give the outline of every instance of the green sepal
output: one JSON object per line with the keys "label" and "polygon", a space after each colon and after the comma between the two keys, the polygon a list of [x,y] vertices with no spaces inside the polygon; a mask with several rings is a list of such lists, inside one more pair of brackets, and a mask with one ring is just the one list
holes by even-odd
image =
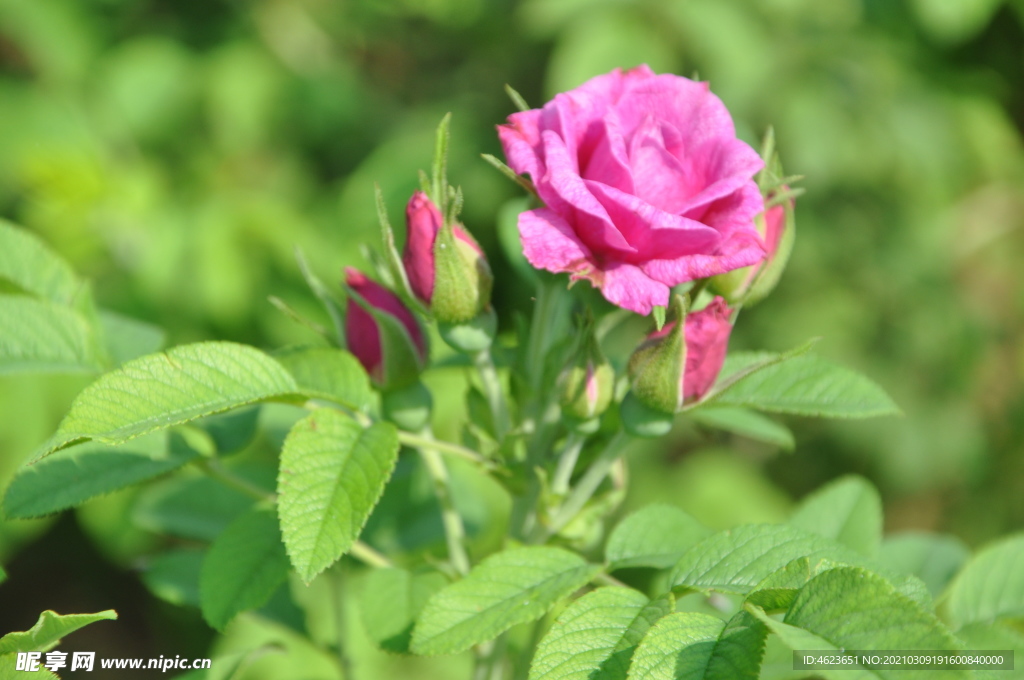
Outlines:
{"label": "green sepal", "polygon": [[687,300],[676,294],[671,302],[674,325],[666,336],[646,341],[633,353],[629,363],[629,370],[632,380],[632,394],[647,407],[668,414],[673,414],[681,408],[683,401],[683,382],[686,360],[685,323],[687,311]]}
{"label": "green sepal", "polygon": [[776,286],[787,264],[793,249],[795,241],[795,224],[794,207],[792,201],[787,201],[782,205],[785,212],[785,222],[780,242],[773,257],[756,275],[744,300],[744,304],[748,306],[755,304],[767,297]]}
{"label": "green sepal", "polygon": [[[381,375],[375,380],[382,389],[395,389],[407,386],[415,382],[425,367],[426,357],[421,354],[411,336],[399,319],[371,305],[357,291],[345,284],[346,293],[375,320],[377,324],[381,344],[382,364]],[[426,343],[426,332],[421,334]]]}
{"label": "green sepal", "polygon": [[434,289],[431,301],[431,309],[437,321],[452,324],[470,322],[489,306],[493,279],[490,268],[484,256],[468,243],[455,237],[453,224],[447,223],[438,233],[434,245],[435,271]]}
{"label": "green sepal", "polygon": [[560,405],[564,414],[577,421],[588,421],[598,417],[606,411],[612,400],[615,388],[615,372],[602,351],[594,332],[593,316],[588,316],[578,330],[577,342],[567,365],[563,370],[559,379],[559,391]]}

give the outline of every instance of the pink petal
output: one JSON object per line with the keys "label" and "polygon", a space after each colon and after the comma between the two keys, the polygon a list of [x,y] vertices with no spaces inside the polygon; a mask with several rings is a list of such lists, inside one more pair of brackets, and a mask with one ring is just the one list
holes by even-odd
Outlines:
{"label": "pink petal", "polygon": [[515,172],[528,175],[536,182],[545,172],[542,156],[540,129],[540,109],[535,109],[509,115],[507,124],[497,126],[498,133],[508,164]]}
{"label": "pink petal", "polygon": [[590,252],[577,237],[568,223],[555,212],[547,208],[541,208],[524,212],[519,215],[518,226],[523,246],[524,255],[533,266],[553,272],[568,272],[577,273],[592,268]]}
{"label": "pink petal", "polygon": [[591,152],[587,149],[581,150],[582,177],[603,183],[630,194],[634,193],[634,181],[623,134],[614,111],[609,111],[607,117],[598,123],[600,130],[596,144]]}
{"label": "pink petal", "polygon": [[699,172],[711,181],[694,194],[680,207],[679,213],[699,220],[703,215],[703,209],[712,203],[733,193],[752,183],[751,178],[762,169],[764,164],[758,153],[744,142],[738,139],[716,140],[692,151],[690,161],[699,167]]}
{"label": "pink petal", "polygon": [[723,366],[732,327],[730,321],[731,311],[722,298],[716,298],[703,309],[687,316],[685,323],[685,335],[687,350],[685,372],[683,380],[683,399],[699,398],[705,394],[714,383]]}
{"label": "pink petal", "polygon": [[697,148],[709,140],[735,138],[735,130],[730,114],[720,99],[709,91],[708,84],[669,74],[663,74],[632,83],[628,96],[624,96],[617,107],[624,129],[633,130],[639,128],[648,116],[669,123],[683,134],[682,143],[685,148]]}
{"label": "pink petal", "polygon": [[704,168],[695,169],[692,163],[683,163],[666,148],[667,144],[678,146],[679,133],[670,126],[648,117],[634,133],[630,142],[629,161],[637,189],[636,196],[668,213],[679,214],[689,198],[703,189],[707,182]]}
{"label": "pink petal", "polygon": [[669,287],[651,279],[636,266],[623,263],[618,263],[606,267],[600,280],[600,288],[604,297],[614,304],[642,315],[648,315],[654,306],[667,306],[669,299]]}
{"label": "pink petal", "polygon": [[411,287],[416,296],[426,303],[430,303],[434,286],[435,269],[433,249],[437,234],[442,225],[442,218],[439,211],[426,194],[421,191],[415,191],[406,208],[407,239],[402,258]]}

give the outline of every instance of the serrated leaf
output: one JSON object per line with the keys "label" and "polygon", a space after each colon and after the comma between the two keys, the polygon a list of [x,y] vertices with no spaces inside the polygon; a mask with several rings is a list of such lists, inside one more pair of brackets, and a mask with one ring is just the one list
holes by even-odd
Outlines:
{"label": "serrated leaf", "polygon": [[57,255],[42,241],[29,231],[19,228],[4,220],[0,220],[0,277],[14,284],[23,291],[60,305],[72,306],[83,291],[84,284],[65,261]]}
{"label": "serrated leaf", "polygon": [[1000,619],[1016,619],[1024,617],[1024,534],[1017,534],[1002,539],[982,549],[968,562],[949,585],[944,595],[944,609],[951,624],[955,629],[975,622],[990,622]]}
{"label": "serrated leaf", "polygon": [[388,423],[376,423],[366,428],[341,412],[331,409],[319,409],[297,423],[286,438],[282,452],[278,485],[278,508],[284,540],[292,563],[299,575],[307,582],[343,555],[358,537],[370,513],[379,499],[396,463],[399,447],[396,429]]}
{"label": "serrated leaf", "polygon": [[11,632],[0,638],[0,654],[34,651],[44,652],[53,648],[67,635],[97,621],[118,619],[115,610],[106,610],[99,613],[60,615],[50,609],[42,612],[34,627],[24,632]]}
{"label": "serrated leaf", "polygon": [[618,524],[609,537],[605,551],[606,559],[611,569],[640,567],[667,568],[673,566],[686,551],[713,533],[681,509],[665,504],[651,504],[629,515]]}
{"label": "serrated leaf", "polygon": [[0,374],[16,372],[91,372],[99,370],[103,363],[98,351],[94,332],[81,314],[70,307],[21,295],[0,295],[0,316],[3,320],[0,330]]}
{"label": "serrated leaf", "polygon": [[213,628],[222,631],[233,618],[241,612],[260,607],[267,602],[279,585],[287,578],[289,565],[275,513],[271,509],[256,508],[234,520],[210,547],[203,561],[200,576],[200,598],[203,617]]}
{"label": "serrated leaf", "polygon": [[719,638],[725,630],[725,623],[719,619],[707,614],[691,612],[679,612],[665,617],[649,630],[636,651],[628,675],[628,680],[687,680],[705,678],[709,664],[714,654]]}
{"label": "serrated leaf", "polygon": [[919,532],[905,532],[886,537],[882,543],[879,556],[880,565],[898,573],[912,574],[920,578],[933,596],[938,596],[962,566],[970,557],[970,550],[962,541],[954,536]]}
{"label": "serrated leaf", "polygon": [[863,556],[832,540],[786,525],[763,524],[759,525],[745,525],[712,535],[688,551],[673,568],[669,582],[675,589],[745,594],[770,575],[801,556],[813,560],[826,559],[852,565],[866,565],[867,561]]}
{"label": "serrated leaf", "polygon": [[356,410],[364,410],[372,403],[373,395],[368,376],[359,361],[350,353],[344,350],[328,347],[292,348],[275,354],[274,358],[289,371],[302,391],[307,395],[330,400]]}
{"label": "serrated leaf", "polygon": [[8,518],[19,519],[38,517],[73,507],[90,499],[163,474],[180,467],[199,455],[178,433],[154,433],[118,446],[89,442],[67,448],[33,464],[22,467],[13,478],[4,496],[4,513]]}
{"label": "serrated leaf", "polygon": [[204,541],[214,541],[232,521],[251,507],[254,502],[252,498],[211,478],[204,477],[176,478],[156,483],[143,490],[132,509],[132,522],[140,527],[156,533],[161,533]]}
{"label": "serrated leaf", "polygon": [[[17,666],[17,653],[10,653],[6,654],[0,654],[0,680],[25,680],[24,672],[16,670]],[[36,675],[32,676],[34,680],[60,680],[59,676],[54,674],[42,665],[38,665],[35,671]],[[40,664],[45,662],[45,656],[39,660]]]}
{"label": "serrated leaf", "polygon": [[725,407],[717,408],[710,406],[695,411],[690,415],[694,420],[705,426],[729,432],[777,446],[787,451],[793,450],[795,446],[794,436],[787,427],[750,409]]}
{"label": "serrated leaf", "polygon": [[542,616],[557,602],[584,585],[599,571],[599,567],[589,564],[578,555],[560,548],[541,546],[531,546],[511,549],[494,554],[475,567],[464,579],[446,587],[431,597],[424,609],[414,630],[411,648],[414,653],[428,656],[458,653],[480,643],[493,639],[516,624],[532,621]]}
{"label": "serrated leaf", "polygon": [[651,602],[646,596],[631,588],[615,587],[603,587],[579,598],[562,613],[539,644],[530,668],[529,680],[625,680],[636,647],[647,631],[656,621],[671,613],[674,604],[670,595]]}
{"label": "serrated leaf", "polygon": [[147,433],[257,402],[294,395],[299,391],[295,380],[280,364],[255,348],[230,342],[205,342],[182,346],[127,362],[120,368],[102,376],[79,394],[55,434],[35,455],[34,460],[38,460],[72,443],[92,439],[111,444],[118,444]]}
{"label": "serrated leaf", "polygon": [[866,480],[858,476],[850,475],[836,480],[819,489],[805,498],[797,508],[790,520],[790,524],[805,530],[837,541],[869,557],[876,556],[880,547],[883,527],[882,504],[877,490]]}
{"label": "serrated leaf", "polygon": [[[880,575],[855,567],[842,567],[826,571],[809,581],[800,592],[781,623],[771,618],[756,607],[748,606],[750,612],[756,616],[789,647],[795,650],[931,650],[956,651],[959,645],[937,618],[914,601],[899,593]],[[909,678],[930,678],[935,671],[882,671],[862,670],[858,673],[845,668],[841,671],[818,670],[814,673],[828,679],[860,678],[865,679],[904,677]],[[965,671],[943,671],[943,677],[967,679],[970,675]]]}
{"label": "serrated leaf", "polygon": [[166,552],[154,558],[141,574],[142,581],[154,596],[181,607],[185,605],[199,607],[201,600],[199,583],[205,551],[184,549]]}
{"label": "serrated leaf", "polygon": [[714,395],[712,402],[717,405],[753,408],[758,410],[807,416],[842,418],[862,418],[900,414],[900,410],[882,388],[864,376],[813,355],[802,355],[767,366],[744,377]]}
{"label": "serrated leaf", "polygon": [[429,598],[449,582],[443,575],[436,571],[416,573],[401,569],[375,569],[368,575],[365,583],[361,589],[362,617],[368,635],[382,650],[403,654],[408,653],[415,621]]}

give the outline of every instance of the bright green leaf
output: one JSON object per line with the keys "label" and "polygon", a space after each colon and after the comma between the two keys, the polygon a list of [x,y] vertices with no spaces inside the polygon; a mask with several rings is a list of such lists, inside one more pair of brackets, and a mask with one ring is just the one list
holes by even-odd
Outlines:
{"label": "bright green leaf", "polygon": [[117,619],[117,614],[113,609],[91,614],[80,614],[60,615],[50,610],[43,611],[34,626],[26,632],[11,632],[0,638],[0,654],[24,651],[47,651],[58,645],[63,637],[85,626],[98,621]]}
{"label": "bright green leaf", "polygon": [[808,416],[843,418],[863,418],[899,414],[900,410],[882,388],[864,376],[813,355],[802,355],[768,366],[737,381],[713,397],[711,403],[716,405],[752,408],[759,410]]}
{"label": "bright green leaf", "polygon": [[206,342],[176,347],[164,352],[129,361],[117,370],[102,376],[79,394],[55,434],[35,455],[37,460],[72,443],[90,438],[114,445],[144,434],[260,401],[293,395],[299,390],[296,382],[282,366],[255,348],[228,342]]}
{"label": "bright green leaf", "polygon": [[[16,670],[17,664],[17,653],[9,653],[7,654],[0,654],[0,680],[25,680],[26,677],[23,671]],[[32,676],[33,680],[60,680],[60,678],[41,665],[47,660],[43,657],[39,660],[39,664],[34,672],[36,674]]]}
{"label": "bright green leaf", "polygon": [[668,568],[675,564],[688,549],[710,535],[712,531],[701,524],[681,509],[665,504],[651,504],[629,515],[618,524],[609,537],[605,552],[607,561],[612,569],[639,567]]}
{"label": "bright green leaf", "polygon": [[810,532],[833,539],[869,557],[877,555],[881,543],[883,523],[881,498],[874,486],[861,477],[850,475],[834,481],[807,496],[798,507],[790,520],[790,524]]}
{"label": "bright green leaf", "polygon": [[415,653],[428,656],[458,653],[480,643],[493,639],[516,624],[532,621],[542,616],[557,602],[584,585],[599,571],[599,567],[589,564],[576,554],[559,548],[543,546],[532,546],[511,549],[494,554],[475,567],[464,579],[442,589],[428,601],[414,629],[411,649]]}
{"label": "bright green leaf", "polygon": [[282,452],[278,482],[279,503],[278,508],[285,543],[292,563],[301,577],[307,582],[343,555],[358,537],[370,513],[378,501],[397,461],[399,445],[395,428],[387,423],[378,423],[366,428],[341,412],[331,409],[319,409],[297,423],[286,438]]}
{"label": "bright green leaf", "polygon": [[5,493],[3,506],[6,517],[20,519],[38,517],[70,508],[90,499],[163,474],[182,466],[199,455],[179,434],[154,433],[118,446],[89,442],[70,447],[19,470]]}
{"label": "bright green leaf", "polygon": [[628,676],[628,680],[687,680],[708,678],[707,671],[720,637],[725,629],[725,623],[719,619],[707,614],[691,612],[679,612],[661,619],[644,637],[634,655]]}
{"label": "bright green leaf", "polygon": [[368,576],[361,590],[362,616],[367,633],[375,643],[387,652],[408,654],[414,623],[429,597],[449,583],[441,573],[434,571],[415,573],[401,569],[374,569]]}
{"label": "bright green leaf", "polygon": [[1014,667],[1013,671],[1001,669],[997,670],[981,669],[974,670],[974,680],[1021,680],[1024,676],[1024,667],[1019,661],[1024,653],[1024,635],[1017,629],[1008,624],[996,622],[991,624],[973,623],[957,631],[956,635],[966,650],[1011,650],[1015,651]]}
{"label": "bright green leaf", "polygon": [[750,409],[725,407],[721,408],[709,407],[693,411],[690,417],[705,426],[726,431],[779,447],[790,452],[796,445],[792,432],[785,426]]}
{"label": "bright green leaf", "polygon": [[371,404],[373,395],[367,374],[356,358],[347,351],[330,347],[309,347],[290,349],[273,355],[292,375],[303,392],[308,395],[330,400],[356,410],[363,410]]}
{"label": "bright green leaf", "polygon": [[85,285],[76,275],[70,266],[31,232],[17,227],[6,221],[0,219],[0,279],[5,279],[23,291],[60,305],[72,306],[83,291]]}
{"label": "bright green leaf", "polygon": [[203,617],[214,628],[221,631],[238,613],[259,607],[266,603],[277,588],[287,577],[289,568],[288,559],[274,512],[270,509],[254,509],[233,521],[211,546],[203,561],[200,577],[200,598]]}
{"label": "bright green leaf", "polygon": [[962,566],[970,557],[970,550],[961,540],[953,536],[918,532],[906,532],[885,537],[878,556],[880,565],[895,572],[915,575],[923,581],[933,596],[938,596]]}
{"label": "bright green leaf", "polygon": [[672,612],[673,602],[670,595],[652,602],[644,595],[630,588],[604,586],[576,600],[560,615],[538,646],[530,668],[529,680],[625,680],[634,651],[649,628],[658,620]]}
{"label": "bright green leaf", "polygon": [[71,308],[21,295],[0,295],[0,319],[4,320],[0,328],[0,374],[20,371],[43,372],[91,372],[99,369],[102,363],[97,351],[93,332],[81,314]]}
{"label": "bright green leaf", "polygon": [[1024,534],[1017,534],[998,541],[982,549],[961,570],[949,586],[944,596],[944,609],[952,626],[956,629],[975,622],[990,622],[1000,619],[1024,617]]}

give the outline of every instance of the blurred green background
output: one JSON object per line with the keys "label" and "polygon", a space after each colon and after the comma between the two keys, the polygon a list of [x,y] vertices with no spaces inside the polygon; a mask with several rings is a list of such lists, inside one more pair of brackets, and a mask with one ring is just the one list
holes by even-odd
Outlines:
{"label": "blurred green background", "polygon": [[[666,449],[636,461],[628,504],[669,499],[713,526],[784,516],[793,499],[848,470],[876,481],[886,501],[888,529],[948,529],[974,546],[1024,523],[1024,0],[207,0],[0,0],[0,214],[36,232],[94,282],[100,304],[165,327],[169,344],[221,337],[271,347],[308,337],[266,301],[273,294],[313,317],[320,314],[295,265],[294,247],[302,247],[320,276],[334,283],[345,265],[366,266],[357,244],[377,241],[372,183],[383,187],[394,222],[431,155],[433,128],[446,110],[454,113],[450,177],[466,191],[465,221],[491,254],[499,309],[528,309],[527,289],[497,247],[496,215],[518,191],[480,159],[478,153],[501,153],[492,127],[513,110],[501,87],[509,82],[534,106],[598,73],[646,62],[656,70],[700,75],[732,110],[741,136],[753,143],[773,124],[787,171],[807,175],[797,212],[799,234],[793,261],[774,297],[742,316],[732,346],[781,350],[821,335],[820,353],[860,369],[889,389],[907,417],[853,424],[787,419],[796,434],[797,452],[787,455],[747,441],[683,429]],[[124,509],[131,499],[118,494],[58,520],[0,524],[0,560],[13,574],[0,599],[18,596],[24,610],[3,629],[30,624],[28,609],[118,606],[135,625],[135,647],[200,655],[209,636],[197,616],[150,601],[132,569],[148,547],[143,533],[125,528]],[[88,377],[0,376],[0,483],[47,436]],[[173,629],[178,649],[162,642]]]}

